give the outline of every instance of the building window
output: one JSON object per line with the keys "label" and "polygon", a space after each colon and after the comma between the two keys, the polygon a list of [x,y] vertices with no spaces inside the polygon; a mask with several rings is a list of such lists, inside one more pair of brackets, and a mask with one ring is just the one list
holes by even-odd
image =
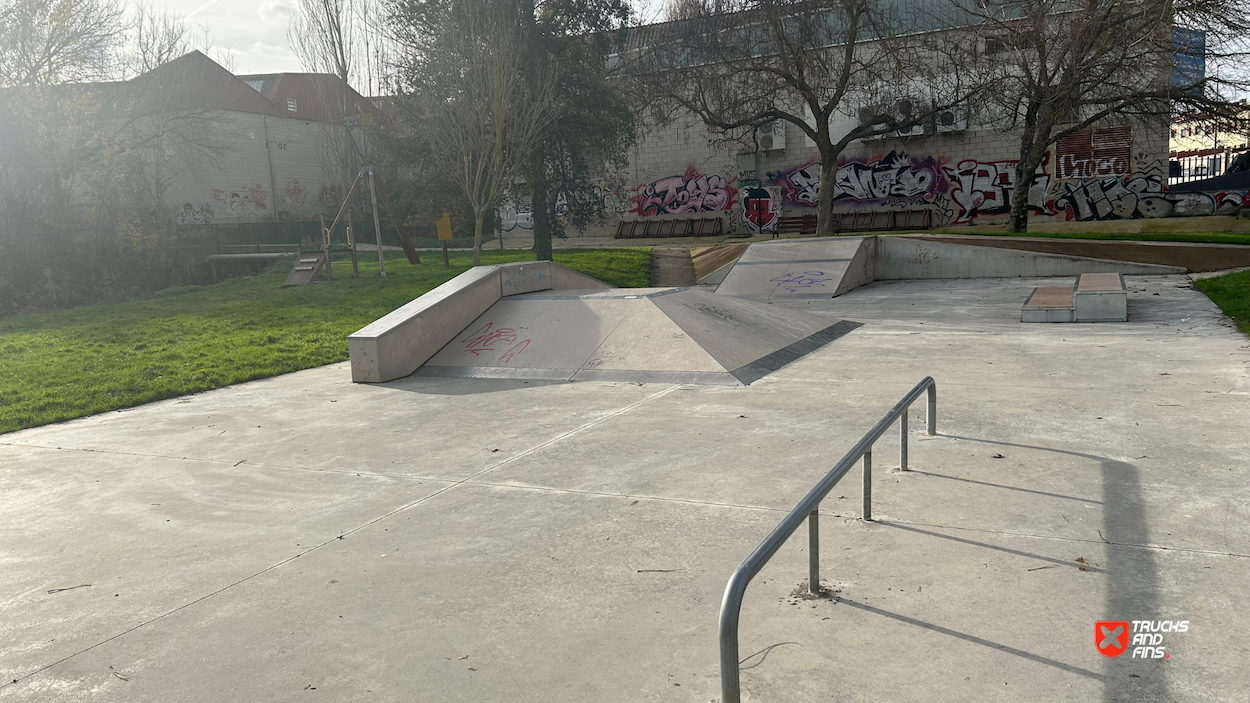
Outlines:
{"label": "building window", "polygon": [[293,98],[289,98],[287,101],[287,110],[293,112],[297,111],[297,101]]}

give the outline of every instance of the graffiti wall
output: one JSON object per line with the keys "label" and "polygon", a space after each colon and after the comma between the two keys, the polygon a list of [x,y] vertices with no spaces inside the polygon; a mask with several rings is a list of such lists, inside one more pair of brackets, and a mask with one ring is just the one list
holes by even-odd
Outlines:
{"label": "graffiti wall", "polygon": [[[952,224],[971,224],[979,215],[996,215],[1008,213],[1015,188],[1017,160],[985,162],[968,160],[959,162],[954,168],[945,167],[951,183],[949,194],[952,207]],[[1047,168],[1050,156],[1048,151],[1035,172],[1035,180],[1028,192],[1029,208],[1032,213],[1054,214],[1047,209],[1047,194],[1050,181]]]}
{"label": "graffiti wall", "polygon": [[[866,203],[880,205],[889,202],[902,205],[910,203],[929,202],[947,190],[946,180],[939,161],[933,157],[918,159],[901,152],[892,151],[881,157],[840,157],[834,180],[834,204]],[[808,162],[794,169],[768,173],[768,183],[784,190],[786,202],[799,207],[817,207],[821,185],[821,162]]]}
{"label": "graffiti wall", "polygon": [[238,219],[254,219],[258,216],[270,216],[268,203],[270,194],[263,186],[257,184],[252,186],[231,190],[212,188],[212,201],[198,203],[186,202],[173,208],[173,215],[176,224],[209,224]]}
{"label": "graffiti wall", "polygon": [[779,224],[782,205],[782,198],[779,187],[749,187],[741,190],[740,217],[747,231],[754,234],[767,233],[777,233]]}
{"label": "graffiti wall", "polygon": [[[949,159],[941,156],[916,157],[895,150],[882,155],[840,159],[834,182],[834,211],[932,209],[936,224],[972,224],[987,216],[1007,216],[1016,193],[1016,160]],[[1247,205],[1243,193],[1168,193],[1159,160],[1138,157],[1132,164],[1125,158],[1078,159],[1067,153],[1063,172],[1096,176],[1059,178],[1054,173],[1061,165],[1052,163],[1052,153],[1047,151],[1026,196],[1030,215],[1079,221],[1221,214],[1235,214]],[[780,190],[780,209],[791,208],[810,213],[818,204],[821,186],[821,163],[809,161],[793,168],[768,173],[767,183]],[[744,189],[739,217],[751,232],[767,231],[754,225],[773,205],[754,189]]]}
{"label": "graffiti wall", "polygon": [[683,174],[665,177],[637,187],[633,207],[630,212],[642,216],[648,216],[721,211],[732,209],[737,191],[734,178],[726,178],[722,175],[701,173],[691,164]]}

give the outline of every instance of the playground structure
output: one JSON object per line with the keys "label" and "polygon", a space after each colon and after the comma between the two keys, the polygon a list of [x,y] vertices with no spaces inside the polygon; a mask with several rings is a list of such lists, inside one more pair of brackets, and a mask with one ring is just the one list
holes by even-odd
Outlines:
{"label": "playground structure", "polygon": [[404,227],[395,215],[384,187],[374,173],[372,166],[366,165],[360,170],[344,198],[337,214],[329,227],[325,227],[325,215],[321,215],[322,246],[319,252],[299,252],[296,263],[283,286],[307,285],[315,279],[318,272],[324,267],[328,280],[333,280],[330,251],[332,235],[340,221],[347,217],[347,239],[351,253],[353,277],[358,276],[358,266],[356,240],[352,219],[351,198],[363,183],[367,184],[371,203],[374,234],[381,276],[386,277],[384,250],[382,242],[378,205],[380,200],[392,222],[408,261],[412,265],[420,264],[421,260]]}

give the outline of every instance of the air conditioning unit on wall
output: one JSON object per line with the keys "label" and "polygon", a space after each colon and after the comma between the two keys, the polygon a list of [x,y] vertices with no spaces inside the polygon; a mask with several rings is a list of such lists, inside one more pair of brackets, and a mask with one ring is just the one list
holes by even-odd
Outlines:
{"label": "air conditioning unit on wall", "polygon": [[785,150],[786,146],[786,122],[783,120],[776,120],[762,126],[757,129],[757,138],[760,149],[764,151],[776,151]]}
{"label": "air conditioning unit on wall", "polygon": [[943,111],[937,114],[935,118],[936,128],[939,133],[949,132],[966,131],[968,128],[968,121],[967,112],[962,109],[956,108]]}
{"label": "air conditioning unit on wall", "polygon": [[891,132],[890,135],[896,137],[901,137],[924,136],[924,124],[917,124],[905,129],[902,129]]}

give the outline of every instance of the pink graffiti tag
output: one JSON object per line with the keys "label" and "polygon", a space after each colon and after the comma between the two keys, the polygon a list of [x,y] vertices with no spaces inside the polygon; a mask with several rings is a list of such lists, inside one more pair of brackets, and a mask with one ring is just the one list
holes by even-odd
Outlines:
{"label": "pink graffiti tag", "polygon": [[500,356],[499,360],[504,363],[510,362],[513,357],[525,350],[528,346],[531,340],[526,339],[512,345],[505,353]]}
{"label": "pink graffiti tag", "polygon": [[509,363],[515,355],[519,354],[527,348],[531,341],[530,339],[519,340],[519,336],[514,328],[504,327],[495,327],[493,323],[488,323],[460,342],[465,345],[465,351],[478,357],[484,352],[493,352],[500,347],[506,347],[498,359],[504,363]]}
{"label": "pink graffiti tag", "polygon": [[737,191],[730,180],[718,175],[701,174],[691,166],[685,174],[660,179],[639,188],[640,192],[635,198],[636,206],[635,211],[644,216],[653,215],[717,211],[731,208],[733,199]]}

